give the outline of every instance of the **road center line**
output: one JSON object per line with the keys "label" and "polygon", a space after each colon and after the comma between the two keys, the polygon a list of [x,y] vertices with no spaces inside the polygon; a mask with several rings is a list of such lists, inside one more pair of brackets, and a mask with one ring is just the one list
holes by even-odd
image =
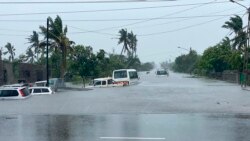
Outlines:
{"label": "road center line", "polygon": [[139,137],[100,137],[100,139],[104,139],[119,140],[164,140],[167,138],[153,138]]}

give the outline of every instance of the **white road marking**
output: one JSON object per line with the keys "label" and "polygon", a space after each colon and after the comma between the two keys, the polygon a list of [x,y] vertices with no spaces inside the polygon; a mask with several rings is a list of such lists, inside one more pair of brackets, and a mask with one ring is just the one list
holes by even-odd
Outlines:
{"label": "white road marking", "polygon": [[167,138],[153,138],[139,137],[100,137],[100,139],[105,139],[120,140],[164,140]]}

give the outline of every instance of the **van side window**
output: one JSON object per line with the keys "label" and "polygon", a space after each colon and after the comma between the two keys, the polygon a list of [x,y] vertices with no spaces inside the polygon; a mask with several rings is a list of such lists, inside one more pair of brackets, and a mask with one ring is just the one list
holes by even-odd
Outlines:
{"label": "van side window", "polygon": [[97,85],[101,85],[101,81],[98,81],[94,84]]}
{"label": "van side window", "polygon": [[114,73],[114,77],[115,79],[122,78],[127,78],[127,71],[115,71]]}
{"label": "van side window", "polygon": [[102,81],[102,85],[106,85],[106,81]]}

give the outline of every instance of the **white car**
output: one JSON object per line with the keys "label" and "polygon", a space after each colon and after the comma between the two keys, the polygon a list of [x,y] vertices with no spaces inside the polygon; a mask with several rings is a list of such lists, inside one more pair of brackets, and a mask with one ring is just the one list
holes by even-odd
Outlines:
{"label": "white car", "polygon": [[4,86],[6,87],[0,87],[0,99],[23,99],[27,98],[31,96],[29,92],[26,87],[8,87]]}
{"label": "white car", "polygon": [[30,94],[33,95],[41,95],[52,94],[55,92],[53,91],[52,90],[50,87],[30,87],[29,90]]}
{"label": "white car", "polygon": [[90,85],[89,88],[101,88],[110,87],[114,87],[113,81],[111,77],[106,77],[104,78],[97,78],[92,81],[89,85]]}

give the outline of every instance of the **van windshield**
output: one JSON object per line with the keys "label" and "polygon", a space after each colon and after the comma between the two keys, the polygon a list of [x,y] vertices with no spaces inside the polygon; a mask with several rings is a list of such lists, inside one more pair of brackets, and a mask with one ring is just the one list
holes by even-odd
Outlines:
{"label": "van windshield", "polygon": [[127,71],[125,70],[121,71],[115,71],[114,73],[114,77],[115,79],[120,78],[127,78]]}

